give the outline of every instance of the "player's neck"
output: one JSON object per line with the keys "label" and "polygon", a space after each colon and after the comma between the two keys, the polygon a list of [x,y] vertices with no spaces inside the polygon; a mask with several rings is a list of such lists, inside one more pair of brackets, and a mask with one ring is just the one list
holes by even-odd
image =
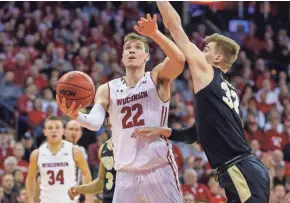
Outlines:
{"label": "player's neck", "polygon": [[141,70],[139,68],[135,69],[128,69],[127,67],[126,72],[126,76],[124,77],[126,84],[128,87],[132,87],[136,85],[140,79],[144,76],[145,72],[145,69]]}
{"label": "player's neck", "polygon": [[55,155],[56,154],[59,152],[62,147],[63,143],[62,141],[58,143],[48,143],[48,147],[51,153]]}

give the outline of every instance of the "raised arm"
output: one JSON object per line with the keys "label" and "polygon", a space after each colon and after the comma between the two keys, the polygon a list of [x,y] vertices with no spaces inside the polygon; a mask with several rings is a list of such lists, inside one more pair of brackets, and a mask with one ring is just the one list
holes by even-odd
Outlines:
{"label": "raised arm", "polygon": [[172,6],[168,1],[157,1],[157,5],[162,16],[164,25],[169,31],[175,42],[184,54],[187,61],[193,72],[206,72],[210,67],[205,58],[205,57],[199,49],[199,48],[192,43],[191,42],[184,31],[182,27],[180,16],[178,14]]}
{"label": "raised arm", "polygon": [[81,126],[93,131],[97,131],[100,129],[103,124],[105,118],[105,114],[107,110],[109,103],[109,89],[108,84],[103,84],[97,89],[95,97],[95,103],[92,109],[89,114],[84,114],[78,111],[83,107],[79,106],[78,108],[74,109],[75,107],[75,103],[72,104],[71,107],[67,108],[66,105],[66,99],[64,98],[60,101],[58,96],[56,96],[57,102],[58,105],[62,112],[68,116],[72,119],[78,121]]}
{"label": "raised arm", "polygon": [[35,150],[31,153],[30,160],[27,177],[26,176],[26,181],[25,186],[26,184],[26,188],[28,203],[32,203],[34,202],[35,192],[36,180],[38,169],[37,163],[38,157],[38,150]]}
{"label": "raised arm", "polygon": [[157,74],[159,80],[165,80],[170,81],[177,77],[183,70],[185,61],[185,57],[181,50],[176,46],[176,44],[158,30],[157,21],[157,15],[154,15],[153,20],[150,15],[151,14],[147,14],[147,18],[141,18],[138,22],[138,26],[133,27],[138,33],[149,37],[153,40],[159,45],[166,55],[167,56],[165,60],[155,68],[152,72],[152,74]]}

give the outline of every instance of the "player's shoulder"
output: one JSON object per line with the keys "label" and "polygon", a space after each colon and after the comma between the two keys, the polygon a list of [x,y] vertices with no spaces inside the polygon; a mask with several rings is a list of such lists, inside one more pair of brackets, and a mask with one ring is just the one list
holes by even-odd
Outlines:
{"label": "player's shoulder", "polygon": [[106,146],[107,149],[112,150],[113,150],[113,145],[112,138],[111,138],[105,142]]}
{"label": "player's shoulder", "polygon": [[120,86],[125,84],[125,81],[123,77],[119,77],[121,78],[118,78],[111,80],[108,82],[107,83],[108,87],[111,88],[120,87]]}
{"label": "player's shoulder", "polygon": [[33,161],[37,161],[38,159],[39,153],[39,149],[35,149],[35,151],[34,149],[30,155],[30,162]]}

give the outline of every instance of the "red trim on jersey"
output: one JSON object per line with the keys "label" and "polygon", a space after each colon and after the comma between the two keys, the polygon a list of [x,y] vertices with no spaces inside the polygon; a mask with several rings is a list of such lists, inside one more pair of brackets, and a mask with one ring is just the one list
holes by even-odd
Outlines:
{"label": "red trim on jersey", "polygon": [[[173,176],[174,174],[177,189],[179,192],[181,196],[182,198],[183,196],[182,192],[178,179],[178,175],[177,177],[178,172],[177,165],[175,168],[174,165],[175,165],[170,154],[169,145],[167,138],[163,136],[160,137],[163,139],[164,139],[166,143],[168,148],[167,157],[168,163],[170,166],[173,172]],[[166,119],[167,117],[167,109],[169,108],[162,106],[162,111],[161,116],[160,127],[163,127]]]}
{"label": "red trim on jersey", "polygon": [[161,118],[160,123],[160,127],[164,126],[163,125],[162,123],[163,121],[164,107],[163,105],[162,107]]}
{"label": "red trim on jersey", "polygon": [[169,99],[167,101],[163,101],[163,100],[160,95],[157,87],[157,83],[156,85],[152,77],[152,70],[150,73],[150,77],[155,87],[157,93],[160,99],[163,103],[167,103],[170,99],[170,96]]}
{"label": "red trim on jersey", "polygon": [[161,127],[163,127],[165,123],[165,121],[167,117],[167,110],[168,108],[163,106],[165,109],[164,117],[162,123]]}
{"label": "red trim on jersey", "polygon": [[108,87],[108,91],[109,95],[107,96],[109,96],[108,100],[109,98],[108,102],[109,101],[108,103],[107,110],[109,109],[110,103],[110,89],[109,82],[107,82]]}

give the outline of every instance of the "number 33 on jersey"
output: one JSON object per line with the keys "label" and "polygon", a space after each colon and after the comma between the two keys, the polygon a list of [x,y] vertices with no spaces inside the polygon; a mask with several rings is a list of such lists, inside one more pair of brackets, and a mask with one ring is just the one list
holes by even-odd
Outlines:
{"label": "number 33 on jersey", "polygon": [[225,80],[221,83],[221,87],[225,92],[226,96],[223,96],[223,100],[232,110],[233,108],[238,115],[239,113],[239,99],[234,87],[228,82]]}

